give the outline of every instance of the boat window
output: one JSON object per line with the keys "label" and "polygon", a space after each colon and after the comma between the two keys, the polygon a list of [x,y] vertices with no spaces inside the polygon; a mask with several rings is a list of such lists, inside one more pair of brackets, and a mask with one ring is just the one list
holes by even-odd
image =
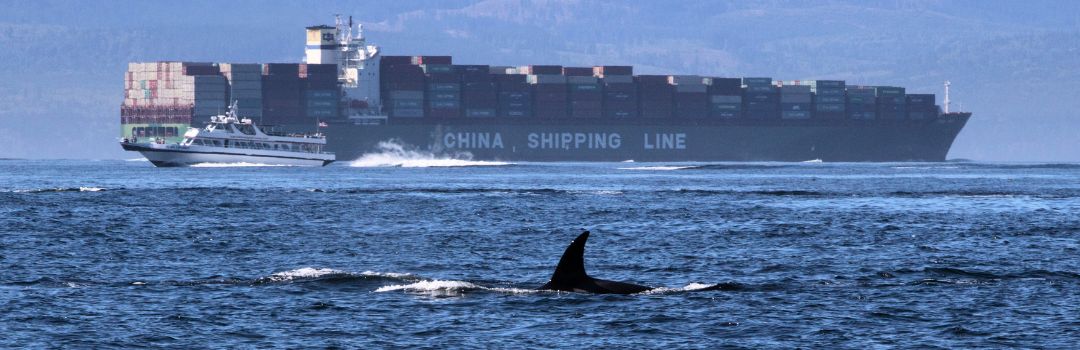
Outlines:
{"label": "boat window", "polygon": [[239,124],[241,125],[236,125],[237,129],[242,133],[248,135],[255,135],[255,133],[254,129],[252,125],[247,125]]}

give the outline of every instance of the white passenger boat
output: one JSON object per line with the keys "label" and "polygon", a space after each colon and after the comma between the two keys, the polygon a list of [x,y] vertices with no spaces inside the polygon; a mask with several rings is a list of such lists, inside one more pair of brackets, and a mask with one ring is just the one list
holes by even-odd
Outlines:
{"label": "white passenger boat", "polygon": [[324,166],[336,160],[334,153],[322,151],[326,144],[325,136],[319,133],[311,134],[288,134],[262,130],[248,118],[240,119],[235,115],[235,103],[226,114],[212,117],[210,122],[202,129],[193,127],[187,130],[182,141],[175,143],[166,143],[161,139],[140,140],[136,139],[124,139],[121,144],[124,150],[139,152],[157,167],[189,166],[196,164],[250,164],[304,166]]}

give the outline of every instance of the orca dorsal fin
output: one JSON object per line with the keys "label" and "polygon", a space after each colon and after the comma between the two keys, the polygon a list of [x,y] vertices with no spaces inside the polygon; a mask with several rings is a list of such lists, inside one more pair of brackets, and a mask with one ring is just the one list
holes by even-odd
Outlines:
{"label": "orca dorsal fin", "polygon": [[584,279],[588,277],[585,270],[583,256],[587,239],[588,239],[590,232],[586,230],[574,239],[566,249],[557,266],[552,276],[550,283],[559,284],[563,284],[570,283]]}

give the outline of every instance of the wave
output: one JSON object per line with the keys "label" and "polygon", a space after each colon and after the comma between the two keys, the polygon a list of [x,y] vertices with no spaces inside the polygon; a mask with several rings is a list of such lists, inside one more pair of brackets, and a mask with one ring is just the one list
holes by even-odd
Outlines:
{"label": "wave", "polygon": [[648,290],[641,293],[646,295],[659,294],[665,294],[687,292],[714,291],[736,291],[745,289],[742,285],[735,283],[725,283],[709,284],[694,282],[685,286],[677,288],[661,287]]}
{"label": "wave", "polygon": [[493,161],[478,161],[472,160],[472,155],[468,153],[463,153],[445,156],[436,155],[430,152],[408,149],[398,142],[379,142],[377,152],[365,154],[350,163],[351,167],[392,167],[415,168],[442,167],[502,166],[514,164],[512,163]]}
{"label": "wave", "polygon": [[810,160],[803,161],[800,163],[822,163],[824,162],[820,159],[814,159]]}
{"label": "wave", "polygon": [[65,188],[34,189],[14,190],[10,192],[17,193],[47,193],[70,192],[96,192],[107,191],[107,188],[95,187],[67,187]]}
{"label": "wave", "polygon": [[413,275],[405,273],[397,273],[366,271],[359,273],[355,273],[339,270],[327,268],[321,268],[305,267],[292,270],[274,273],[268,276],[258,278],[253,281],[254,284],[294,283],[301,282],[330,281],[342,282],[349,281],[388,281],[397,282],[418,280],[419,278]]}
{"label": "wave", "polygon": [[777,169],[798,166],[793,164],[707,164],[703,165],[690,166],[681,170],[748,170],[771,169]]}
{"label": "wave", "polygon": [[148,162],[149,160],[145,158],[132,158],[130,159],[124,159],[124,161],[129,162]]}

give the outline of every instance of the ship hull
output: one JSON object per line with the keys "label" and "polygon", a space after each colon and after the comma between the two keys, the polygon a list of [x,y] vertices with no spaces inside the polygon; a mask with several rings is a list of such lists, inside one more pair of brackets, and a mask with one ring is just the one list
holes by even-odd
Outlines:
{"label": "ship hull", "polygon": [[555,123],[473,120],[434,123],[421,121],[405,124],[371,125],[336,124],[326,129],[328,148],[344,159],[354,159],[366,153],[378,152],[380,142],[392,142],[416,149],[444,155],[467,155],[479,160],[526,161],[799,161],[853,162],[945,161],[952,143],[971,114],[953,114],[929,121],[896,120],[798,121],[756,121],[657,123],[644,122],[622,123],[580,121]]}
{"label": "ship hull", "polygon": [[209,152],[187,151],[158,147],[153,145],[125,143],[121,145],[125,151],[137,151],[153,164],[158,167],[185,167],[197,164],[258,164],[292,166],[324,166],[332,163],[333,159],[296,157],[226,152]]}

